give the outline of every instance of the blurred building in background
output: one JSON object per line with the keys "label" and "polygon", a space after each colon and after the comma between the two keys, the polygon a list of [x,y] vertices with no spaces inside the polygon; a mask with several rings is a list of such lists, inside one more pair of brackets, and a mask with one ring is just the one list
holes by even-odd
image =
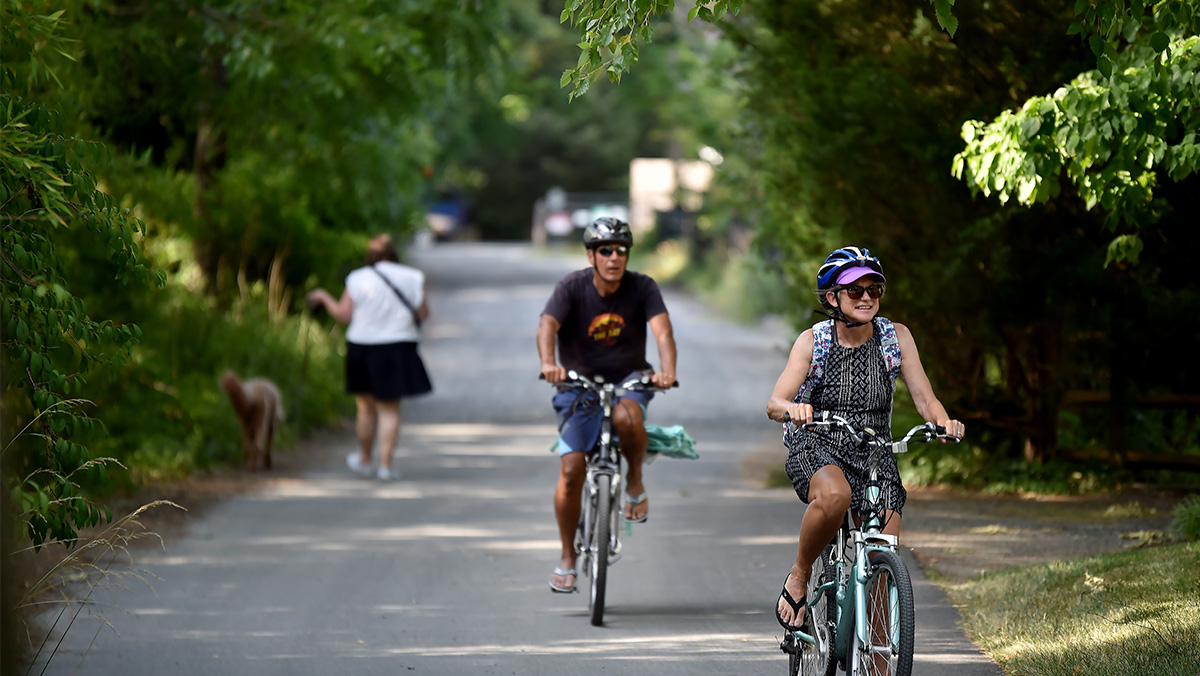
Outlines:
{"label": "blurred building in background", "polygon": [[708,190],[714,175],[714,163],[711,159],[679,161],[663,158],[636,158],[630,162],[630,187],[628,193],[602,192],[567,192],[554,186],[534,204],[531,229],[533,243],[540,246],[564,242],[579,242],[585,227],[597,217],[612,216],[630,223],[636,239],[656,229],[660,239],[690,238],[695,226],[695,215],[702,206],[704,193]]}

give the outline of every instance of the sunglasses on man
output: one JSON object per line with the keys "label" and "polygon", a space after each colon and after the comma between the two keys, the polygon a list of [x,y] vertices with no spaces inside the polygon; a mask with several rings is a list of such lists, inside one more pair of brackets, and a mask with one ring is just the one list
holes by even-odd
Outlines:
{"label": "sunglasses on man", "polygon": [[612,256],[614,253],[621,257],[626,257],[629,252],[629,246],[603,246],[595,248],[594,251],[599,255],[606,258]]}
{"label": "sunglasses on man", "polygon": [[872,299],[878,299],[884,295],[885,288],[885,284],[876,283],[865,287],[858,285],[847,286],[842,288],[841,291],[845,291],[850,299],[855,301],[860,300],[865,293]]}

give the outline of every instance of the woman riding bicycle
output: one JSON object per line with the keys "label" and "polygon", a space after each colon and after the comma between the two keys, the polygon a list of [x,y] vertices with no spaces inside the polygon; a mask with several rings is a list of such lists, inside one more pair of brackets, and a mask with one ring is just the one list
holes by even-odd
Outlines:
{"label": "woman riding bicycle", "polygon": [[[867,471],[866,454],[839,428],[804,429],[801,424],[813,421],[813,409],[836,412],[857,428],[869,427],[890,438],[891,414],[896,375],[902,375],[921,417],[946,428],[947,434],[961,438],[965,432],[964,424],[951,418],[933,392],[909,329],[877,315],[886,282],[881,263],[865,248],[845,247],[832,251],[818,271],[817,286],[820,301],[830,318],[799,334],[766,408],[769,419],[786,423],[784,441],[789,453],[784,467],[800,499],[807,504],[801,524],[797,557],[784,583],[776,608],[777,621],[788,630],[801,628],[808,578],[813,562],[837,532],[847,509],[861,510]],[[884,533],[899,535],[900,514],[906,498],[894,456],[889,454],[881,461],[880,476],[887,502]]]}

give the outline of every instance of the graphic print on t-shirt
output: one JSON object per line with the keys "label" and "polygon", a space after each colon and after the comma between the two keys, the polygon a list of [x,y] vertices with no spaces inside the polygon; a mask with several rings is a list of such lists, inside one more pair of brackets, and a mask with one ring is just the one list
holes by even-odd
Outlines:
{"label": "graphic print on t-shirt", "polygon": [[624,318],[618,314],[609,312],[598,315],[593,319],[588,328],[588,335],[597,343],[601,343],[605,345],[613,345],[620,336],[626,325]]}

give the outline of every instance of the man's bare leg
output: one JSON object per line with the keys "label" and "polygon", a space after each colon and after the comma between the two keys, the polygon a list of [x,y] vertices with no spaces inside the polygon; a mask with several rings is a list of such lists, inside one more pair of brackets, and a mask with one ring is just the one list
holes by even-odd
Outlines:
{"label": "man's bare leg", "polygon": [[[581,513],[581,494],[586,475],[586,455],[581,452],[572,452],[561,456],[560,475],[556,489],[554,501],[556,517],[562,547],[559,568],[563,570],[573,570],[576,564],[575,535]],[[574,588],[576,575],[562,575],[555,573],[552,577],[552,583],[561,588]]]}
{"label": "man's bare leg", "polygon": [[[617,403],[613,412],[614,424],[621,442],[621,450],[628,464],[626,492],[635,497],[646,493],[643,477],[643,468],[648,442],[648,437],[645,429],[643,412],[640,405],[630,400],[624,400]],[[648,499],[636,505],[626,504],[625,519],[634,520],[643,519],[649,512],[649,503]]]}

